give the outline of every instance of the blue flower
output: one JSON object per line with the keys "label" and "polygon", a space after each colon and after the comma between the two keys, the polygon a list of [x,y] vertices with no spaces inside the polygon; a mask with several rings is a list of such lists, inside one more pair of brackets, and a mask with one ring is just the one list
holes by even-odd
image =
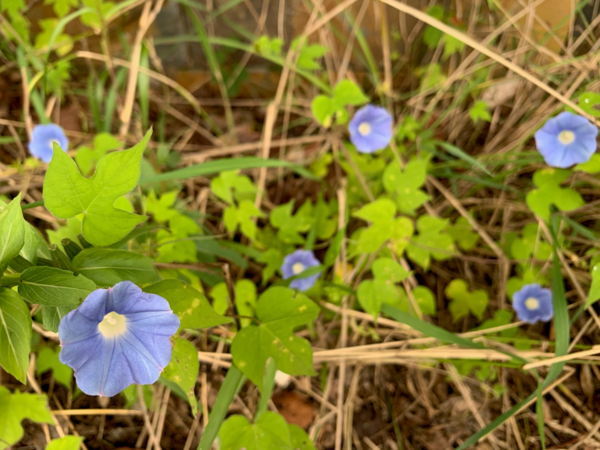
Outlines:
{"label": "blue flower", "polygon": [[59,324],[59,337],[61,345],[59,360],[73,369],[79,388],[87,395],[114,396],[132,384],[151,384],[158,380],[161,372],[170,363],[172,348],[170,338],[176,333],[180,323],[179,318],[171,311],[168,301],[157,295],[145,293],[130,281],[123,281],[108,289],[99,289],[91,293],[78,308],[67,314]]}
{"label": "blue flower", "polygon": [[547,121],[544,126],[535,133],[536,146],[549,166],[559,168],[567,168],[577,164],[588,162],[597,148],[597,142],[598,128],[584,117],[566,111]]}
{"label": "blue flower", "polygon": [[45,163],[49,163],[51,161],[53,154],[53,143],[57,142],[63,151],[68,151],[68,140],[63,130],[60,126],[53,124],[48,124],[46,125],[38,125],[33,128],[31,140],[28,145],[30,153]]}
{"label": "blue flower", "polygon": [[[281,269],[284,279],[287,279],[300,274],[308,268],[320,265],[320,262],[317,260],[312,251],[304,250],[296,250],[296,251],[285,256]],[[301,291],[305,291],[314,286],[321,273],[316,274],[305,278],[300,278],[293,280],[290,284],[290,288],[295,288]]]}
{"label": "blue flower", "polygon": [[513,294],[513,302],[512,306],[516,310],[518,319],[524,321],[530,324],[534,324],[538,321],[548,322],[553,316],[553,312],[552,293],[550,289],[541,288],[539,284],[533,284],[524,285],[521,289]]}
{"label": "blue flower", "polygon": [[352,143],[360,153],[371,153],[386,148],[392,139],[392,118],[389,112],[383,108],[369,104],[358,110],[354,115],[349,124],[350,139]]}

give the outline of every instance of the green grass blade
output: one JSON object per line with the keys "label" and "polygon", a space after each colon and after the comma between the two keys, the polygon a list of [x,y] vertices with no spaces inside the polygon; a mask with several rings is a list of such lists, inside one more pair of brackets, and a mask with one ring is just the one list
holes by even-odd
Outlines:
{"label": "green grass blade", "polygon": [[492,175],[483,164],[482,164],[476,159],[467,154],[459,148],[453,145],[446,142],[440,141],[435,141],[436,145],[440,146],[449,153],[454,156],[478,168],[491,177]]}
{"label": "green grass blade", "polygon": [[[138,83],[138,93],[140,105],[142,124],[142,129],[147,129],[149,121],[149,99],[150,77],[141,71],[138,74],[137,85]],[[149,69],[149,52],[146,46],[142,44],[140,59],[140,67],[147,69]]]}
{"label": "green grass blade", "polygon": [[262,168],[262,167],[271,168],[279,167],[290,168],[303,177],[318,181],[320,179],[314,175],[303,167],[285,161],[252,157],[243,157],[245,158],[225,159],[217,160],[195,165],[170,172],[164,173],[141,179],[139,184],[145,184],[165,181],[189,179],[194,177],[211,175],[225,171],[249,169]]}
{"label": "green grass blade", "polygon": [[245,380],[245,378],[240,370],[233,364],[229,369],[215,401],[213,408],[209,416],[209,421],[205,429],[197,449],[200,450],[210,450],[215,439],[224,420],[230,405],[239,389]]}
{"label": "green grass blade", "polygon": [[426,336],[435,338],[442,342],[454,344],[474,349],[482,349],[486,348],[482,344],[473,342],[472,340],[461,337],[444,329],[430,323],[421,320],[388,304],[384,303],[381,308],[382,312],[397,321],[403,323],[420,332]]}

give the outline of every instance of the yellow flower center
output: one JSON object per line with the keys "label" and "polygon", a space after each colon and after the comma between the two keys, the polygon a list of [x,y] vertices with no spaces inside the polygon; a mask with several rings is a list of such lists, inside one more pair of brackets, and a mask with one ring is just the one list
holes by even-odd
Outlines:
{"label": "yellow flower center", "polygon": [[575,138],[575,134],[573,132],[568,130],[564,130],[559,134],[558,138],[561,143],[565,145],[567,145],[573,142]]}
{"label": "yellow flower center", "polygon": [[299,262],[298,262],[294,264],[293,263],[292,270],[293,274],[296,275],[304,271],[305,268],[303,264]]}
{"label": "yellow flower center", "polygon": [[114,338],[124,333],[127,329],[126,324],[126,317],[122,315],[115,312],[110,313],[105,315],[102,321],[98,326],[100,333],[106,338]]}
{"label": "yellow flower center", "polygon": [[371,133],[371,128],[370,124],[366,122],[363,122],[359,124],[358,129],[359,133],[363,136],[366,136]]}
{"label": "yellow flower center", "polygon": [[526,299],[525,304],[526,308],[530,310],[534,310],[538,309],[539,305],[539,301],[536,298],[530,297]]}

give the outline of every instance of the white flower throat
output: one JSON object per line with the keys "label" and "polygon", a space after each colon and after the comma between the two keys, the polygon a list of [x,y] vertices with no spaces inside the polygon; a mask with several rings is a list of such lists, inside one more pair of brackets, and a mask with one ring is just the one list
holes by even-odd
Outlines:
{"label": "white flower throat", "polygon": [[562,144],[567,145],[571,143],[575,140],[575,135],[572,131],[566,130],[564,130],[559,134],[558,139]]}
{"label": "white flower throat", "polygon": [[371,126],[370,124],[366,122],[361,122],[358,127],[358,131],[362,136],[366,136],[370,134],[371,132]]}
{"label": "white flower throat", "polygon": [[106,338],[113,338],[118,336],[124,333],[127,329],[126,322],[126,317],[113,311],[105,315],[103,319],[98,326],[100,333]]}
{"label": "white flower throat", "polygon": [[292,270],[293,274],[296,275],[304,271],[305,268],[303,264],[299,262],[298,262],[294,264],[293,263]]}
{"label": "white flower throat", "polygon": [[538,309],[539,305],[539,301],[535,298],[534,297],[530,297],[525,300],[525,304],[526,308],[530,310],[534,310]]}
{"label": "white flower throat", "polygon": [[54,139],[53,139],[49,141],[49,146],[52,150],[53,148],[53,144],[55,143],[59,145],[60,148],[60,144],[58,140]]}

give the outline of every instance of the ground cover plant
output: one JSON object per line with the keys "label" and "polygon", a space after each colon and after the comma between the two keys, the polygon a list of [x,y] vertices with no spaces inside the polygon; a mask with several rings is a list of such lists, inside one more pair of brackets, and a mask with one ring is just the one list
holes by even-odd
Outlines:
{"label": "ground cover plant", "polygon": [[[119,448],[226,450],[291,449],[600,449],[598,301],[600,297],[598,108],[598,3],[482,1],[430,2],[371,1],[247,2],[49,0],[42,2],[0,1],[0,425],[0,448],[94,449]],[[201,55],[201,71],[169,67],[181,55]],[[174,12],[180,26],[173,36],[166,32]]]}

